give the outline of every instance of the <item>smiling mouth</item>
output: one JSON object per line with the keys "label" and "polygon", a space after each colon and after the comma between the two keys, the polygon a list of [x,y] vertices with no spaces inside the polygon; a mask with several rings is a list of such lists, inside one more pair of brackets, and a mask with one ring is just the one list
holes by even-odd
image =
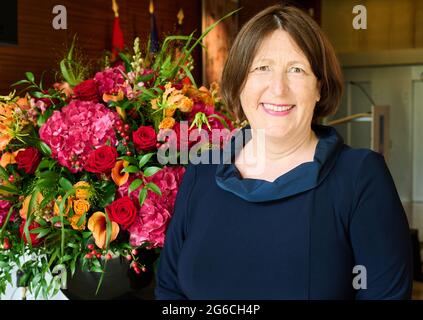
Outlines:
{"label": "smiling mouth", "polygon": [[264,103],[260,103],[261,106],[265,109],[269,111],[278,112],[285,112],[290,110],[296,106],[292,104],[283,104],[279,105],[273,104]]}

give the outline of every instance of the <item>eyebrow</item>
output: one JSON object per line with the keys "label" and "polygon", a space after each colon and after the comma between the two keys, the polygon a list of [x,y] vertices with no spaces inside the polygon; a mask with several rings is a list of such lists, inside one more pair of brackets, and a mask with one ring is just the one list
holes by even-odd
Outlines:
{"label": "eyebrow", "polygon": [[[291,60],[293,61],[288,61],[288,65],[298,64],[307,65],[307,63],[305,62],[300,61],[296,60]],[[259,59],[256,61],[254,61],[254,63],[267,62],[273,62],[273,59],[265,58],[261,58],[263,59]]]}

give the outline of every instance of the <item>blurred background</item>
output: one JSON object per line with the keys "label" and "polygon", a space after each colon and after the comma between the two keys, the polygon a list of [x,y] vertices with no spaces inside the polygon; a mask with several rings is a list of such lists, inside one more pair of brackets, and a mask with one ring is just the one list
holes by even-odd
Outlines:
{"label": "blurred background", "polygon": [[[342,66],[345,79],[345,92],[338,113],[324,122],[334,125],[347,143],[354,147],[371,148],[384,154],[405,209],[412,230],[415,258],[416,280],[421,279],[420,237],[423,233],[423,29],[423,0],[304,0],[300,1],[242,0],[118,0],[120,24],[125,46],[132,47],[133,38],[147,39],[154,29],[160,40],[171,34],[189,34],[194,31],[197,36],[215,21],[236,8],[243,8],[238,13],[217,26],[204,40],[205,50],[196,49],[194,53],[195,66],[194,75],[196,82],[206,85],[219,80],[228,51],[235,36],[244,23],[256,13],[268,6],[280,2],[293,4],[307,11],[322,28],[334,46]],[[55,16],[53,9],[58,3],[52,0],[2,0],[0,11],[0,95],[5,95],[14,90],[9,85],[23,78],[26,71],[32,71],[38,80],[42,75],[47,85],[55,82],[59,63],[69,47],[73,37],[77,33],[79,47],[94,69],[101,60],[103,51],[112,49],[114,18],[111,0],[61,0],[60,4],[66,8],[67,20],[67,29],[53,29],[52,22]],[[416,281],[414,297],[423,300],[423,287]],[[356,29],[352,23],[356,17],[356,23],[363,28]],[[156,26],[151,25],[154,17]]]}

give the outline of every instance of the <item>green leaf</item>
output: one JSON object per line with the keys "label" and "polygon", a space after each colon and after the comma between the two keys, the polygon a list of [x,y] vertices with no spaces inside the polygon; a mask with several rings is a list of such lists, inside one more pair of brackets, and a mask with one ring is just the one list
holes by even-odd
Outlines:
{"label": "green leaf", "polygon": [[151,182],[149,182],[146,186],[146,188],[161,196],[162,194],[160,189],[155,183]]}
{"label": "green leaf", "polygon": [[195,88],[197,88],[197,85],[192,74],[188,68],[184,65],[181,66],[185,73],[188,77]]}
{"label": "green leaf", "polygon": [[130,185],[128,189],[128,197],[130,193],[135,190],[139,188],[138,187],[144,182],[140,179],[137,179],[133,181]]}
{"label": "green leaf", "polygon": [[122,172],[135,173],[139,172],[139,168],[135,166],[129,166],[120,171]]}
{"label": "green leaf", "polygon": [[140,206],[142,206],[147,196],[147,190],[146,188],[142,188],[140,191],[139,196],[139,200]]}
{"label": "green leaf", "polygon": [[155,153],[149,153],[144,155],[143,155],[140,160],[139,163],[139,168],[142,168],[151,158],[154,154]]}
{"label": "green leaf", "polygon": [[18,81],[12,84],[11,86],[15,86],[23,84],[30,83],[28,80],[22,80]]}
{"label": "green leaf", "polygon": [[47,97],[48,99],[49,95],[47,95],[39,91],[33,91],[35,92],[30,92],[30,95],[36,98],[45,98]]}
{"label": "green leaf", "polygon": [[83,216],[82,214],[81,216],[78,220],[77,225],[79,227],[83,225],[85,223],[86,219],[86,214],[88,213],[84,212]]}
{"label": "green leaf", "polygon": [[136,159],[132,157],[126,156],[122,156],[117,159],[119,159],[127,161],[132,164],[135,165],[137,164]]}
{"label": "green leaf", "polygon": [[116,186],[113,182],[107,184],[103,187],[101,188],[99,201],[98,206],[103,208],[110,204],[114,199],[115,198]]}
{"label": "green leaf", "polygon": [[42,141],[39,142],[39,147],[43,154],[46,156],[50,157],[52,153],[50,148],[47,144]]}
{"label": "green leaf", "polygon": [[72,259],[73,257],[70,255],[66,255],[62,257],[61,262],[63,263]]}
{"label": "green leaf", "polygon": [[6,187],[7,186],[1,186],[0,184],[0,190],[2,190],[13,194],[17,194],[19,193],[18,189],[14,186],[10,184],[10,185]]}
{"label": "green leaf", "polygon": [[37,237],[37,239],[40,239],[47,235],[51,230],[48,228],[35,228],[31,230],[30,229],[30,233],[34,234],[38,234]]}
{"label": "green leaf", "polygon": [[62,176],[59,180],[59,183],[62,188],[66,191],[72,190],[73,188],[73,186],[71,182],[67,179],[63,177]]}
{"label": "green leaf", "polygon": [[26,72],[25,75],[30,82],[34,82],[35,80],[34,74],[31,72]]}
{"label": "green leaf", "polygon": [[144,171],[144,176],[147,177],[153,176],[155,174],[162,169],[159,167],[147,167]]}
{"label": "green leaf", "polygon": [[123,61],[125,65],[125,69],[127,73],[128,72],[132,71],[131,63],[130,62],[128,58],[125,54],[121,52],[120,54],[119,52],[119,56]]}
{"label": "green leaf", "polygon": [[1,166],[0,167],[0,178],[2,178],[2,179],[7,181],[9,177],[9,175],[7,171]]}

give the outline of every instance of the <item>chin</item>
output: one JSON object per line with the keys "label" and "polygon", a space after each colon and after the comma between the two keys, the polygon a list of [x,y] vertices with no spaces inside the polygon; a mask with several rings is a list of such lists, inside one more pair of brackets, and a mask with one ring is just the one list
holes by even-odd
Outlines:
{"label": "chin", "polygon": [[264,133],[265,137],[270,138],[278,138],[282,139],[288,136],[289,136],[290,129],[285,126],[287,125],[272,125],[270,126],[268,125],[264,127]]}

